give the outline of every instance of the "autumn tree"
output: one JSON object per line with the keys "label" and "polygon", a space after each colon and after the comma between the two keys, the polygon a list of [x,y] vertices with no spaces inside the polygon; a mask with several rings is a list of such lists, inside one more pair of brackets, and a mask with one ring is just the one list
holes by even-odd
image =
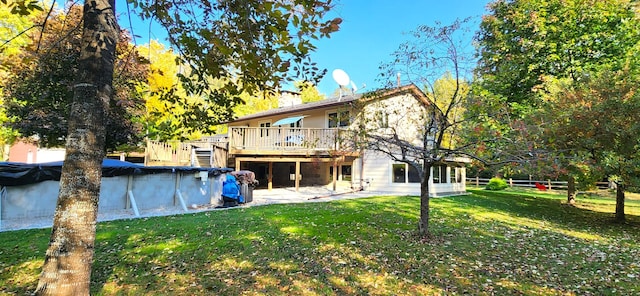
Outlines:
{"label": "autumn tree", "polygon": [[[43,13],[37,22],[47,24],[42,28],[38,28],[27,33],[31,38],[31,42],[25,45],[18,55],[22,62],[12,66],[10,76],[5,82],[5,105],[8,115],[12,120],[7,124],[25,137],[37,136],[38,144],[44,147],[58,147],[64,144],[67,133],[67,125],[69,118],[69,109],[73,95],[72,89],[77,71],[80,53],[81,31],[77,25],[82,17],[82,7],[73,6],[66,12],[55,9],[48,14]],[[125,31],[121,31],[116,53],[114,86],[116,90],[114,99],[110,103],[110,109],[107,118],[107,126],[106,141],[107,149],[112,151],[123,145],[139,145],[142,128],[138,122],[142,112],[141,99],[136,90],[136,84],[144,79],[147,73],[147,62],[141,59],[130,44],[130,39]],[[59,36],[66,36],[62,41]]]}
{"label": "autumn tree", "polygon": [[306,103],[320,101],[327,98],[322,94],[319,91],[315,85],[308,81],[295,81],[294,85],[298,92],[300,92],[302,103]]}
{"label": "autumn tree", "polygon": [[[412,33],[413,39],[400,45],[393,55],[395,59],[382,65],[382,78],[389,77],[394,83],[397,73],[413,84],[424,87],[427,100],[425,109],[404,109],[397,106],[375,106],[375,103],[369,103],[362,108],[372,107],[378,110],[395,110],[392,114],[380,113],[373,110],[369,112],[359,112],[364,116],[358,119],[358,135],[353,137],[363,149],[386,155],[395,161],[406,163],[418,173],[420,180],[420,219],[418,225],[420,234],[426,237],[429,233],[430,189],[429,181],[432,169],[435,165],[449,161],[466,153],[466,146],[456,141],[459,126],[464,122],[461,109],[466,99],[469,83],[466,78],[470,70],[471,54],[469,44],[465,42],[466,25],[468,21],[457,21],[450,25],[420,26]],[[384,91],[365,95],[373,98],[384,95]],[[399,129],[395,127],[411,125],[414,129]]]}
{"label": "autumn tree", "polygon": [[[638,28],[636,1],[620,0],[595,1],[561,0],[534,1],[530,0],[496,0],[489,5],[489,13],[483,17],[477,37],[479,62],[476,69],[477,79],[475,99],[471,109],[486,114],[476,125],[476,133],[471,136],[497,139],[488,147],[481,146],[488,158],[492,158],[495,162],[508,163],[528,171],[537,170],[543,173],[556,174],[560,171],[569,176],[568,201],[575,195],[574,176],[584,173],[584,167],[572,162],[573,156],[552,154],[542,139],[534,116],[539,108],[546,107],[545,95],[551,92],[549,81],[562,80],[578,83],[587,73],[596,74],[604,70],[618,71],[624,68],[631,52],[637,52]],[[577,150],[575,157],[583,154]]]}
{"label": "autumn tree", "polygon": [[[128,2],[142,17],[155,19],[168,30],[171,43],[177,50],[182,64],[190,67],[189,75],[178,75],[187,94],[204,98],[200,111],[216,105],[228,111],[240,100],[237,96],[244,91],[252,92],[277,87],[282,80],[289,78],[290,70],[309,75],[303,79],[318,80],[315,64],[308,62],[308,53],[314,49],[313,40],[326,36],[339,29],[340,19],[327,19],[327,14],[333,6],[331,0],[322,1],[140,1],[133,0]],[[101,182],[101,167],[105,152],[106,117],[114,95],[113,80],[119,31],[114,0],[85,0],[82,14],[82,35],[77,69],[66,140],[66,154],[60,182],[60,188],[51,237],[37,291],[38,295],[89,295],[91,264],[93,257],[98,201]],[[224,80],[224,87],[217,89],[209,88],[210,79]],[[17,1],[16,7],[30,7],[31,1]],[[197,116],[208,113],[192,114],[185,116]]]}
{"label": "autumn tree", "polygon": [[13,129],[8,125],[11,121],[4,107],[4,87],[7,81],[10,79],[12,70],[19,66],[20,62],[19,55],[21,53],[22,47],[27,45],[30,41],[27,32],[36,25],[35,17],[42,12],[39,10],[25,10],[23,16],[16,13],[20,8],[11,7],[8,5],[0,5],[0,159],[4,160],[9,151],[5,148],[12,144],[19,135],[18,131]]}
{"label": "autumn tree", "polygon": [[539,109],[535,116],[539,119],[540,137],[549,148],[551,157],[565,159],[577,166],[584,167],[598,176],[607,176],[616,183],[616,198],[615,221],[625,222],[625,191],[628,187],[640,185],[640,153],[638,149],[640,145],[640,123],[633,119],[640,110],[639,78],[637,69],[638,65],[631,65],[625,69],[616,72],[610,71],[585,76],[578,83],[569,81],[555,81],[556,90],[545,96],[544,107]]}

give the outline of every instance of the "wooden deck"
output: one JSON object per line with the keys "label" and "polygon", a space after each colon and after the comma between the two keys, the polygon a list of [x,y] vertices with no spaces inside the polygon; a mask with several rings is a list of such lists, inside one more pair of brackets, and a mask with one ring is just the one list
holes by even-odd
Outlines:
{"label": "wooden deck", "polygon": [[185,142],[173,141],[169,142],[147,141],[145,157],[145,165],[150,166],[183,166],[206,167],[227,167],[228,155],[226,143],[203,141],[195,141]]}
{"label": "wooden deck", "polygon": [[344,130],[332,128],[287,128],[273,127],[267,128],[245,127],[229,127],[229,155],[296,156],[329,156],[334,155],[336,151],[347,152],[353,150],[346,144],[343,138],[346,134]]}

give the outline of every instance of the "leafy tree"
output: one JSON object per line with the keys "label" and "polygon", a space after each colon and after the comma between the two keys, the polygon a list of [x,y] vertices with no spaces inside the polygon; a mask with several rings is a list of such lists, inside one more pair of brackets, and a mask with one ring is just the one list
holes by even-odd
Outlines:
{"label": "leafy tree", "polygon": [[298,81],[294,84],[301,95],[302,102],[305,103],[320,101],[327,98],[322,94],[319,91],[315,85],[308,81]]}
{"label": "leafy tree", "polygon": [[[35,25],[34,18],[41,10],[33,11],[29,11],[23,17],[11,11],[18,11],[9,5],[0,5],[0,94],[3,93],[4,86],[10,77],[11,70],[19,67],[19,59],[18,57],[22,47],[29,43],[29,35],[23,34]],[[4,98],[0,95],[0,159],[4,160],[8,152],[5,148],[12,144],[19,135],[17,131],[8,126],[10,119],[4,107]]]}
{"label": "leafy tree", "polygon": [[[5,105],[8,116],[13,119],[8,123],[10,127],[18,131],[24,136],[37,136],[39,145],[47,147],[64,145],[69,117],[69,107],[73,96],[72,92],[80,54],[81,30],[75,24],[79,23],[82,16],[82,9],[74,5],[66,14],[56,10],[47,15],[42,14],[39,22],[46,23],[43,29],[30,31],[31,43],[26,45],[20,55],[23,63],[14,65],[11,76],[5,83]],[[143,80],[147,72],[146,62],[141,60],[129,43],[130,39],[122,30],[117,48],[114,83],[117,90],[114,99],[110,103],[110,109],[107,119],[106,145],[108,150],[114,150],[118,147],[127,144],[136,144],[140,141],[141,129],[135,118],[141,116],[140,99],[136,91],[136,83]],[[59,40],[59,36],[67,36],[63,40]]]}
{"label": "leafy tree", "polygon": [[36,26],[35,17],[40,14],[40,10],[32,11],[27,16],[22,16],[12,13],[12,8],[8,5],[0,5],[0,53],[3,53],[0,56],[0,81],[5,81],[9,76],[10,70],[19,64],[18,54],[21,52],[21,48],[27,45],[30,41],[29,35],[25,33],[35,26]]}
{"label": "leafy tree", "polygon": [[162,44],[153,40],[149,44],[138,48],[138,53],[150,61],[149,72],[146,83],[139,84],[139,91],[145,99],[145,105],[146,113],[142,121],[146,131],[145,133],[148,138],[162,141],[182,139],[191,139],[199,136],[199,133],[189,130],[181,124],[181,118],[185,112],[185,105],[176,103],[176,101],[183,102],[197,101],[197,98],[190,98],[186,93],[179,83],[178,73],[180,73],[181,66],[176,63],[178,57],[173,50],[167,48]]}
{"label": "leafy tree", "polygon": [[536,113],[541,120],[541,134],[555,136],[542,136],[543,142],[553,149],[549,152],[554,157],[564,159],[568,156],[573,163],[577,163],[599,176],[608,176],[617,184],[615,220],[621,222],[625,220],[624,204],[625,198],[625,189],[629,186],[640,185],[640,153],[638,149],[640,145],[640,123],[636,120],[632,120],[640,110],[640,99],[638,83],[639,76],[628,69],[616,72],[607,71],[585,77],[578,83],[557,82],[559,86],[557,91],[546,97],[545,107]]}
{"label": "leafy tree", "polygon": [[[426,109],[408,110],[390,106],[377,106],[376,102],[368,103],[363,108],[374,108],[359,113],[365,115],[359,118],[358,136],[351,137],[358,140],[361,148],[384,154],[396,161],[406,163],[414,168],[418,173],[421,182],[419,233],[426,237],[429,233],[430,188],[429,181],[432,167],[468,152],[467,146],[457,143],[457,133],[464,121],[460,111],[465,101],[469,83],[466,79],[471,55],[463,40],[467,31],[464,26],[468,21],[457,21],[450,25],[420,26],[413,33],[413,40],[401,44],[394,54],[395,59],[391,62],[382,65],[382,78],[389,77],[395,81],[396,73],[402,73],[402,77],[407,77],[410,82],[426,87]],[[372,98],[384,96],[384,91],[371,94]],[[394,110],[392,114],[376,112],[376,110]],[[408,125],[416,128],[409,130],[396,128]]]}
{"label": "leafy tree", "polygon": [[496,0],[489,5],[490,13],[483,18],[477,38],[479,47],[478,77],[474,101],[469,109],[477,114],[485,113],[476,124],[476,133],[469,136],[497,139],[487,147],[480,146],[486,157],[532,173],[536,171],[542,174],[569,174],[568,201],[573,202],[575,194],[574,177],[590,175],[582,161],[575,161],[583,158],[583,151],[577,151],[572,155],[564,149],[562,153],[550,154],[550,150],[563,145],[550,145],[544,139],[536,117],[540,108],[548,108],[543,98],[556,87],[550,81],[563,80],[579,83],[588,73],[595,74],[608,69],[615,72],[624,68],[629,57],[637,52],[638,20],[635,1],[621,0],[592,1],[572,0],[550,0],[540,1],[518,0]]}
{"label": "leafy tree", "polygon": [[635,2],[630,0],[543,0],[496,0],[489,5],[489,13],[483,17],[477,38],[479,47],[479,61],[477,70],[484,88],[510,102],[528,105],[534,104],[538,99],[545,77],[550,76],[561,78],[579,79],[583,73],[595,71],[607,64],[617,70],[622,67],[621,58],[628,54],[628,48],[634,46],[637,42]]}
{"label": "leafy tree", "polygon": [[[145,18],[153,18],[167,28],[173,46],[178,50],[182,64],[192,66],[189,75],[179,75],[186,93],[206,98],[204,106],[219,106],[223,109],[231,109],[242,91],[252,91],[275,88],[291,71],[310,75],[310,80],[317,80],[320,73],[307,59],[309,52],[315,49],[312,40],[328,36],[339,28],[340,18],[326,20],[326,15],[332,7],[332,1],[264,1],[260,0],[226,1],[156,1],[130,0],[130,4]],[[111,102],[114,98],[113,83],[119,29],[115,18],[115,0],[85,0],[82,14],[82,34],[76,79],[72,87],[74,95],[69,118],[65,160],[60,181],[60,191],[49,245],[36,294],[89,295],[91,263],[93,258],[96,220],[101,179],[102,160],[105,154],[106,119]],[[224,87],[217,89],[209,88],[210,79],[224,80]],[[19,6],[30,10],[31,1],[19,0]],[[184,116],[196,117],[203,114],[192,112]]]}

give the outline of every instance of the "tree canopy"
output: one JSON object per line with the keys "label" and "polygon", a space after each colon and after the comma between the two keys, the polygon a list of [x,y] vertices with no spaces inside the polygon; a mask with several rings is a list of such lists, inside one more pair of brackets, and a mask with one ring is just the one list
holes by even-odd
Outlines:
{"label": "tree canopy", "polygon": [[[82,7],[72,6],[69,11],[54,10],[49,14],[41,13],[35,21],[46,25],[28,32],[31,41],[16,54],[22,62],[13,64],[9,76],[3,83],[5,87],[5,105],[8,115],[12,120],[7,124],[24,137],[37,136],[38,144],[44,147],[62,146],[66,139],[69,115],[73,94],[73,89],[79,65],[81,37],[81,29],[77,26],[82,16]],[[122,30],[117,48],[117,56],[114,79],[116,93],[107,118],[107,150],[113,150],[122,145],[136,145],[143,135],[141,126],[138,119],[143,111],[140,98],[135,86],[146,78],[149,63],[142,59],[132,47],[128,33]]]}
{"label": "tree canopy", "polygon": [[535,103],[543,86],[545,77],[580,79],[584,73],[595,71],[605,66],[620,70],[624,64],[623,60],[630,54],[629,48],[637,45],[638,36],[637,28],[636,1],[626,0],[496,0],[489,5],[489,13],[483,17],[477,37],[479,48],[479,62],[476,70],[483,87],[495,95],[503,97],[506,101],[528,105]]}
{"label": "tree canopy", "polygon": [[[627,137],[617,132],[621,128],[634,129],[622,122],[631,120],[627,108],[638,108],[634,103],[623,103],[625,97],[633,97],[634,90],[629,81],[637,81],[640,44],[640,19],[637,1],[623,0],[588,1],[564,1],[556,0],[536,1],[520,0],[514,1],[498,0],[489,5],[490,13],[483,18],[478,35],[479,57],[474,97],[469,110],[486,116],[478,116],[473,136],[497,139],[488,147],[481,146],[487,158],[512,165],[528,172],[551,176],[567,175],[571,186],[575,177],[590,179],[604,176],[614,179],[621,172],[609,169],[602,154],[615,155],[621,159],[632,160],[635,156],[610,149],[609,143],[618,143],[619,147],[637,144],[623,140]],[[570,185],[569,196],[573,190]]]}

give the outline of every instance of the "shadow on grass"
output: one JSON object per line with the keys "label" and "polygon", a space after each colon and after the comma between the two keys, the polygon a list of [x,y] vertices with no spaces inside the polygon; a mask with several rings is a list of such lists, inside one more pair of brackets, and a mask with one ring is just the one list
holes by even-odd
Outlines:
{"label": "shadow on grass", "polygon": [[[561,206],[559,200],[521,196],[490,194],[431,199],[431,229],[436,239],[425,242],[416,234],[419,205],[419,197],[380,197],[332,202],[240,208],[186,215],[115,221],[99,224],[91,292],[95,295],[237,295],[241,294],[288,295],[294,294],[344,295],[515,294],[606,294],[612,291],[612,280],[594,272],[603,270],[622,279],[617,285],[618,293],[635,292],[628,275],[640,274],[640,267],[627,264],[639,254],[637,241],[615,245],[624,239],[617,226],[597,227],[598,213]],[[615,243],[600,242],[566,235],[563,226],[615,238]],[[15,285],[11,292],[22,295],[35,287],[35,282],[27,280]],[[49,232],[44,236],[26,236],[44,246],[37,255],[43,256]],[[0,254],[1,261],[9,265],[18,265],[25,260]],[[16,274],[5,274],[3,269],[2,284],[16,280]],[[15,235],[16,245],[25,246],[33,241],[22,242],[22,231]],[[617,250],[617,256],[601,254]],[[0,233],[0,240],[7,237]]]}
{"label": "shadow on grass", "polygon": [[[600,198],[599,200],[592,200],[582,199],[577,202],[581,205],[575,206],[566,205],[566,198],[561,195],[542,193],[499,191],[475,190],[470,190],[473,194],[482,196],[482,199],[456,198],[456,200],[466,204],[508,212],[512,214],[537,219],[552,220],[559,224],[565,225],[568,227],[578,227],[582,229],[592,229],[596,227],[602,230],[613,228],[626,227],[636,227],[640,226],[640,216],[629,214],[626,215],[627,220],[626,224],[622,224],[614,222],[614,214],[615,200],[608,200]],[[610,205],[611,212],[607,212],[599,211],[587,208],[590,203],[603,203],[603,200]],[[627,208],[634,208],[639,206],[636,200],[626,203]]]}

